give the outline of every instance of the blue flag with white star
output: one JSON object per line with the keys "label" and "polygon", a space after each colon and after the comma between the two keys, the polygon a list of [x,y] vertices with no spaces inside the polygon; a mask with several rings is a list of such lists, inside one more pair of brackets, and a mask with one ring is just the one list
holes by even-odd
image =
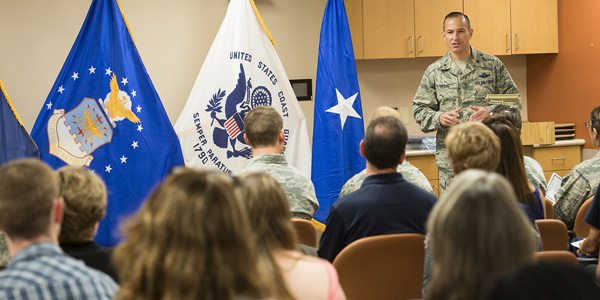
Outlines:
{"label": "blue flag with white star", "polygon": [[319,48],[314,111],[314,123],[312,153],[312,178],[320,206],[315,216],[318,221],[322,222],[326,220],[331,206],[336,200],[343,184],[351,177],[365,168],[365,161],[359,152],[359,144],[364,136],[364,129],[359,88],[350,33],[343,0],[328,0],[322,23]]}
{"label": "blue flag with white star", "polygon": [[1,165],[11,160],[28,157],[39,157],[39,152],[36,145],[24,127],[17,113],[14,108],[6,91],[1,80],[0,83],[0,165]]}
{"label": "blue flag with white star", "polygon": [[32,136],[39,146],[42,159],[56,169],[67,164],[86,167],[103,178],[108,190],[108,206],[106,215],[101,223],[96,239],[100,244],[111,246],[119,242],[118,225],[122,218],[135,212],[153,187],[161,181],[174,166],[183,165],[182,153],[177,137],[140,57],[126,21],[116,0],[94,0],[81,29],[61,71],[41,110],[32,130]]}

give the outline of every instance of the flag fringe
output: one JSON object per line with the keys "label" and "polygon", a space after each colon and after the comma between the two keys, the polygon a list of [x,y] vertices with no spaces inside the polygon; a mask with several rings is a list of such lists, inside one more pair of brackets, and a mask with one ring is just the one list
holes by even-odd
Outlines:
{"label": "flag fringe", "polygon": [[134,44],[137,47],[134,36],[131,29],[126,17],[125,18],[125,14],[124,14],[119,0],[116,0],[117,4],[118,7],[123,19],[130,36]]}
{"label": "flag fringe", "polygon": [[269,39],[272,45],[275,46],[275,44],[273,38],[265,24],[258,10],[254,1],[255,0],[249,0],[251,4],[257,18],[264,32],[265,32]]}
{"label": "flag fringe", "polygon": [[15,109],[5,88],[1,80],[0,81],[0,89],[4,96],[8,104],[16,119],[22,127],[24,127],[23,123],[21,119]]}

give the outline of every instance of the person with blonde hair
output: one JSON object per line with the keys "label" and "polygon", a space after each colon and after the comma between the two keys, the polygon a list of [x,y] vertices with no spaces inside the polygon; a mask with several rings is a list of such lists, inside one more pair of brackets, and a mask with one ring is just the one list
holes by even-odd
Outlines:
{"label": "person with blonde hair", "polygon": [[451,167],[453,170],[454,174],[458,174],[467,169],[479,169],[487,171],[495,171],[500,162],[500,142],[497,136],[488,128],[479,122],[466,122],[457,125],[451,128],[445,142]]}
{"label": "person with blonde hair", "polygon": [[535,248],[535,241],[529,221],[519,206],[511,186],[501,175],[478,170],[466,170],[458,175],[434,208],[427,223],[428,230],[431,236],[431,245],[433,253],[433,275],[427,298],[432,300],[443,299],[450,300],[479,299],[484,291],[497,277],[507,274],[532,261]]}
{"label": "person with blonde hair", "polygon": [[66,166],[57,171],[59,186],[59,193],[63,198],[65,205],[64,217],[59,238],[60,246],[67,254],[82,261],[87,265],[109,275],[116,280],[116,273],[110,262],[112,248],[103,247],[95,243],[93,239],[96,234],[100,221],[104,218],[107,206],[107,196],[105,184],[99,176],[82,167]]}
{"label": "person with blonde hair", "polygon": [[248,219],[235,195],[232,179],[228,176],[217,171],[203,171],[184,169],[169,176],[154,190],[138,212],[126,224],[124,231],[125,240],[115,250],[113,260],[122,286],[115,299],[237,299],[241,298],[256,299],[280,299],[279,295],[270,292],[272,284],[259,264],[255,244]]}
{"label": "person with blonde hair", "polygon": [[262,264],[268,267],[273,281],[280,295],[285,295],[284,299],[346,299],[340,284],[335,269],[328,261],[318,258],[307,256],[294,250],[297,244],[296,234],[289,219],[289,209],[285,194],[275,179],[266,173],[258,172],[250,172],[239,176],[239,198],[244,204],[248,213],[251,227],[256,236],[259,255]]}

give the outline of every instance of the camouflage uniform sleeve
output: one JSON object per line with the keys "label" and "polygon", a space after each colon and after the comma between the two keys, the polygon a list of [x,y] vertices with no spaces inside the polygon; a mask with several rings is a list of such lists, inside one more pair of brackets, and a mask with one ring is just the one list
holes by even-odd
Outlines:
{"label": "camouflage uniform sleeve", "polygon": [[561,187],[557,193],[556,198],[556,202],[554,206],[555,215],[561,220],[566,223],[568,228],[572,228],[573,226],[576,215],[583,202],[590,197],[592,191],[588,180],[578,171],[574,170],[567,176],[563,180]]}
{"label": "camouflage uniform sleeve", "polygon": [[432,73],[428,68],[423,76],[413,101],[414,119],[420,125],[422,132],[432,132],[437,130],[440,126],[439,119],[442,112],[439,112],[440,106],[436,96],[435,82],[432,75]]}
{"label": "camouflage uniform sleeve", "polygon": [[362,171],[356,174],[347,181],[343,186],[339,194],[338,199],[339,199],[357,190],[361,187],[363,182],[367,176],[366,175],[366,170],[362,170]]}
{"label": "camouflage uniform sleeve", "polygon": [[[519,94],[519,91],[517,87],[507,69],[503,63],[496,57],[497,62],[496,71],[498,75],[496,83],[496,93],[501,94]],[[520,99],[513,106],[521,110],[522,106]],[[491,111],[495,108],[496,104],[491,104],[485,107],[490,111]]]}
{"label": "camouflage uniform sleeve", "polygon": [[306,196],[309,201],[312,205],[314,209],[313,210],[311,213],[313,216],[319,207],[319,204],[316,195],[315,189],[313,184],[312,181],[308,180],[307,185],[307,189],[306,187],[307,194]]}

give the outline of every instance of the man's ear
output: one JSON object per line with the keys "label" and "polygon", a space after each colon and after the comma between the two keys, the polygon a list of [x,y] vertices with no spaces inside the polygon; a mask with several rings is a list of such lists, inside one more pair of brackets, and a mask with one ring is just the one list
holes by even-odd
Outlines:
{"label": "man's ear", "polygon": [[400,156],[398,163],[399,165],[403,163],[406,157],[406,151],[403,151],[401,155]]}
{"label": "man's ear", "polygon": [[251,145],[250,141],[249,141],[246,133],[244,131],[243,137],[244,141],[247,145]]}
{"label": "man's ear", "polygon": [[57,197],[54,202],[53,217],[52,215],[53,221],[53,223],[56,223],[61,224],[63,220],[64,212],[64,201],[62,197]]}
{"label": "man's ear", "polygon": [[359,151],[362,157],[364,157],[366,160],[366,157],[364,149],[364,139],[362,139],[359,145]]}
{"label": "man's ear", "polygon": [[283,143],[285,140],[284,130],[282,128],[279,133],[278,140],[281,143]]}

